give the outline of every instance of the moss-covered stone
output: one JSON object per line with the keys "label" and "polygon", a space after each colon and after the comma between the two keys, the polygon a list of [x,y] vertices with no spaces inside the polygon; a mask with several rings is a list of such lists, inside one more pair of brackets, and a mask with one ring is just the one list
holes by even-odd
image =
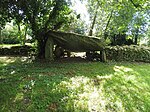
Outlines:
{"label": "moss-covered stone", "polygon": [[49,37],[47,40],[45,48],[45,59],[51,61],[55,60],[54,59],[53,53],[54,43],[53,38]]}
{"label": "moss-covered stone", "polygon": [[1,46],[0,51],[0,55],[18,55],[25,56],[30,55],[31,52],[35,52],[35,50],[32,46],[28,46],[26,45],[24,46],[13,46],[9,48],[2,48]]}
{"label": "moss-covered stone", "polygon": [[107,46],[106,49],[106,55],[107,59],[111,60],[120,61],[137,61],[146,62],[150,62],[150,47],[138,46],[133,45],[131,46]]}
{"label": "moss-covered stone", "polygon": [[70,51],[75,52],[82,52],[95,51],[99,51],[104,49],[105,45],[105,41],[103,39],[99,39],[95,37],[85,36],[73,33],[58,32],[50,31],[49,30],[48,35],[51,39],[52,37],[54,41],[54,43],[63,48]]}

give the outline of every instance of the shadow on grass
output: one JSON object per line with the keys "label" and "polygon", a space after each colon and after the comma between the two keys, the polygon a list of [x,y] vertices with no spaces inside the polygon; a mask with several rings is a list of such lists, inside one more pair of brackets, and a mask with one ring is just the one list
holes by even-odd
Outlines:
{"label": "shadow on grass", "polygon": [[[93,111],[118,111],[116,112],[125,111],[147,111],[149,106],[149,101],[148,97],[150,96],[147,92],[149,92],[149,82],[147,82],[150,78],[148,75],[149,72],[144,70],[148,70],[149,64],[142,64],[139,67],[137,64],[109,62],[109,63],[92,62],[76,61],[55,62],[51,63],[43,62],[34,62],[34,63],[27,59],[23,58],[13,58],[8,61],[7,58],[0,62],[1,75],[0,82],[0,95],[1,93],[0,99],[1,111],[23,111],[28,112],[32,111],[41,112],[49,111],[68,112],[75,112],[86,111],[84,112]],[[143,71],[148,74],[146,75],[142,75]]]}

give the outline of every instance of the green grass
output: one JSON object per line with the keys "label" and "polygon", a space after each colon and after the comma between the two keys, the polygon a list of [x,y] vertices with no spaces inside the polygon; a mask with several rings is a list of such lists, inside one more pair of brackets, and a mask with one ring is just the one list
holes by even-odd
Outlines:
{"label": "green grass", "polygon": [[114,62],[103,63],[97,62],[55,62],[51,63],[43,62],[32,62],[24,57],[20,58],[4,57],[0,57],[0,106],[1,112],[89,112],[150,112],[150,64],[146,63],[136,63],[120,62],[122,63]]}

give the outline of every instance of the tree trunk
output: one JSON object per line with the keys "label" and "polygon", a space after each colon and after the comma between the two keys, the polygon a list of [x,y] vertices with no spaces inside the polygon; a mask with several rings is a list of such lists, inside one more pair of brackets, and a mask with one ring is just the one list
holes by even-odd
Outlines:
{"label": "tree trunk", "polygon": [[[93,19],[92,24],[90,28],[90,30],[88,36],[92,36],[93,35],[93,31],[95,23],[96,23],[97,13],[99,5],[97,5],[95,14]],[[87,59],[88,58],[90,58],[88,54],[90,54],[90,52],[86,52]],[[94,52],[93,51],[93,53],[94,53]]]}
{"label": "tree trunk", "polygon": [[135,36],[135,40],[134,44],[137,45],[137,39],[138,39],[136,34]]}
{"label": "tree trunk", "polygon": [[24,38],[23,38],[22,43],[23,47],[25,45],[27,32],[27,26],[25,26]]}
{"label": "tree trunk", "polygon": [[2,31],[0,27],[0,43],[1,45],[2,43],[2,32],[1,31]]}
{"label": "tree trunk", "polygon": [[38,58],[41,59],[45,59],[49,61],[53,61],[54,60],[53,55],[53,51],[54,43],[52,38],[44,36],[43,38],[39,38],[38,41]]}
{"label": "tree trunk", "polygon": [[138,39],[139,29],[136,30],[136,31],[134,44],[137,45]]}
{"label": "tree trunk", "polygon": [[104,31],[104,38],[106,41],[107,37],[107,30],[111,19],[112,17],[113,11],[112,9],[110,16],[106,25],[106,27]]}
{"label": "tree trunk", "polygon": [[43,36],[44,37],[38,37],[37,42],[38,40],[38,53],[37,57],[40,59],[45,59],[45,47],[47,39],[47,38]]}
{"label": "tree trunk", "polygon": [[97,5],[95,14],[93,19],[92,24],[90,28],[89,34],[87,35],[92,36],[93,34],[93,32],[94,26],[96,22],[97,14],[99,5]]}
{"label": "tree trunk", "polygon": [[17,22],[18,30],[18,37],[20,41],[20,42],[22,46],[22,42],[21,33],[20,23]]}

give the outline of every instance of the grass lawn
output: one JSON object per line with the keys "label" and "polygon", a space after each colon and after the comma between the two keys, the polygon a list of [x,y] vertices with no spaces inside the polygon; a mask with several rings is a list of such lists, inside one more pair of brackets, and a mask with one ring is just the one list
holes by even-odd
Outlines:
{"label": "grass lawn", "polygon": [[106,63],[96,62],[87,62],[81,61],[73,62],[55,62],[51,63],[43,62],[32,62],[24,57],[0,57],[0,112],[150,112],[150,64],[146,63],[110,62]]}

